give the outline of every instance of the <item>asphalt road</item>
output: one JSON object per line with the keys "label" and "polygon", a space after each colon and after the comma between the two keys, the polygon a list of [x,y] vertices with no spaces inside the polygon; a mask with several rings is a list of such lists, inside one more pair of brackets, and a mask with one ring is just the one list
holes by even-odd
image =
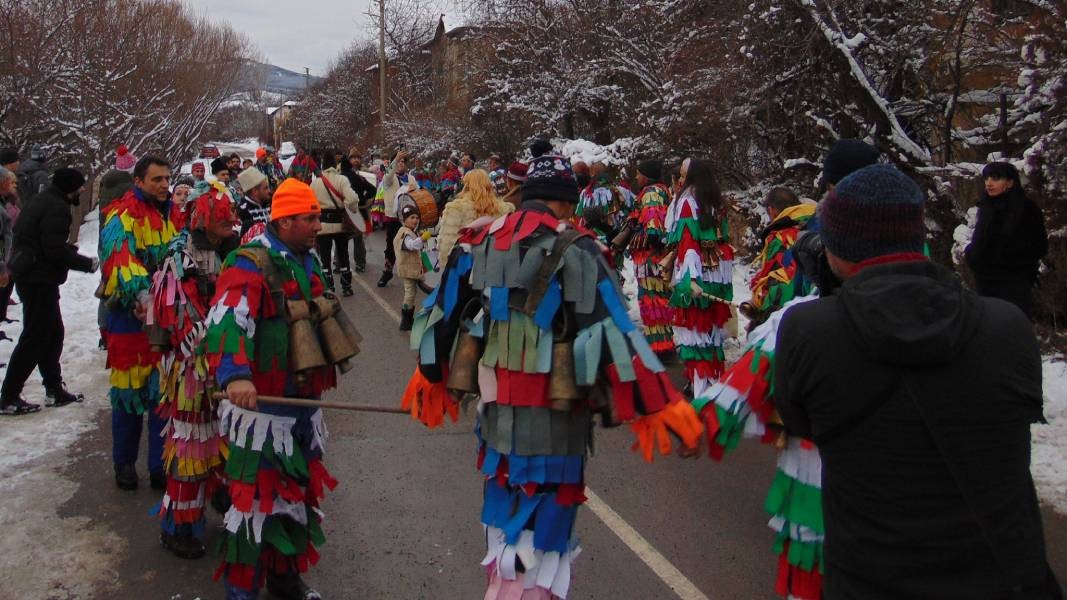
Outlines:
{"label": "asphalt road", "polygon": [[[330,411],[326,417],[330,432],[325,463],[342,484],[325,501],[327,544],[321,548],[322,560],[306,579],[328,598],[479,598],[484,592],[485,575],[479,564],[485,549],[480,523],[480,478],[474,469],[475,449],[471,414],[462,415],[460,422],[432,432],[403,415]],[[649,466],[630,450],[631,434],[627,428],[596,431],[596,452],[587,471],[587,485],[675,569],[709,598],[774,598],[772,537],[762,503],[775,469],[773,451],[754,442],[745,443],[723,463],[664,457]],[[213,556],[191,562],[174,558],[158,545],[158,524],[147,512],[160,496],[145,485],[135,493],[121,492],[113,486],[110,462],[110,423],[105,412],[95,433],[80,442],[64,475],[80,483],[77,493],[59,509],[59,517],[84,516],[111,524],[116,535],[127,542],[101,598],[222,599],[222,587],[210,579],[217,564]],[[356,285],[356,295],[344,303],[366,339],[353,371],[344,376],[330,398],[372,404],[396,405],[415,361],[391,313],[399,309],[402,290],[397,280],[384,289],[374,288],[382,258],[382,234],[375,234],[369,272],[358,276],[370,289]],[[584,507],[577,522],[583,552],[576,562],[570,598],[672,598],[678,595],[590,509]],[[1061,581],[1067,581],[1067,518],[1045,510],[1050,560]],[[209,510],[209,548],[218,536],[219,517]],[[373,294],[393,309],[388,312]]]}

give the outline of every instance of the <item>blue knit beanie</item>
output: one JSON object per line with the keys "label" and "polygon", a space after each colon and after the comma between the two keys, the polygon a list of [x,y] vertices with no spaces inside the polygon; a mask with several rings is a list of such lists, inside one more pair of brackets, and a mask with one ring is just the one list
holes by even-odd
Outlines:
{"label": "blue knit beanie", "polygon": [[925,240],[923,193],[912,179],[891,165],[876,164],[861,169],[842,179],[831,193],[819,204],[818,215],[821,226],[821,236],[826,248],[836,256],[848,261],[857,262],[884,255],[911,252],[922,252]]}

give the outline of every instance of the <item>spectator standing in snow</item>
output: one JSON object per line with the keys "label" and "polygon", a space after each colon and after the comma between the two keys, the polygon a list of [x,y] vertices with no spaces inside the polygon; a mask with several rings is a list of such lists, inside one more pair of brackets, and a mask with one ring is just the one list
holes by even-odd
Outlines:
{"label": "spectator standing in snow", "polygon": [[18,172],[18,189],[24,205],[47,188],[50,184],[49,174],[45,166],[48,156],[45,150],[40,146],[32,146],[29,160],[21,162]]}
{"label": "spectator standing in snow", "polygon": [[1030,470],[1030,424],[1042,421],[1041,359],[1037,342],[1023,313],[1006,302],[979,297],[963,288],[955,274],[924,257],[923,193],[911,179],[890,165],[871,165],[840,180],[818,207],[821,234],[830,268],[843,283],[836,294],[791,307],[785,312],[777,336],[773,401],[788,432],[815,441],[821,455],[825,541],[824,598],[1060,598],[1046,559],[1041,518]]}
{"label": "spectator standing in snow", "polygon": [[234,151],[227,159],[227,166],[230,173],[229,181],[236,181],[241,169],[240,167],[241,163],[241,157]]}
{"label": "spectator standing in snow", "polygon": [[[348,180],[353,190],[359,198],[358,207],[359,214],[364,220],[365,224],[371,223],[369,212],[369,208],[374,199],[376,192],[376,186],[365,178],[361,173],[362,169],[362,162],[357,149],[353,147],[349,151],[348,157],[342,164],[341,172]],[[352,237],[354,269],[358,274],[366,271],[366,245],[363,231],[357,230]]]}
{"label": "spectator standing in snow", "polygon": [[206,169],[203,162],[196,161],[192,164],[191,169],[191,174],[196,184],[206,180],[205,173],[206,175]]}
{"label": "spectator standing in snow", "polygon": [[70,205],[77,203],[86,181],[78,170],[62,168],[55,172],[49,187],[35,197],[21,214],[16,227],[12,259],[8,264],[23,306],[23,330],[12,354],[0,393],[0,415],[19,415],[38,411],[39,407],[20,398],[23,387],[33,368],[39,368],[46,393],[46,404],[59,407],[82,399],[65,390],[60,364],[63,347],[64,329],[59,301],[59,286],[66,281],[69,268],[87,272],[95,271],[99,263],[96,259],[80,255],[67,241],[71,218]]}
{"label": "spectator standing in snow", "polygon": [[406,160],[408,156],[407,151],[401,150],[395,154],[386,171],[381,183],[383,199],[383,221],[386,233],[385,265],[381,277],[377,283],[378,287],[384,287],[393,278],[393,270],[396,259],[394,248],[394,239],[401,226],[399,218],[399,204],[396,198],[403,194],[407,194],[417,189],[417,184],[412,176],[408,173]]}
{"label": "spectator standing in snow", "polygon": [[6,148],[0,149],[0,165],[12,172],[17,174],[19,169],[20,161],[19,152],[14,148],[8,147]]}
{"label": "spectator standing in snow", "polygon": [[984,190],[978,204],[978,217],[973,239],[966,249],[965,258],[975,277],[977,291],[981,295],[1006,300],[1018,306],[1029,318],[1033,315],[1033,289],[1037,282],[1040,261],[1048,251],[1048,237],[1041,208],[1025,194],[1017,169],[1009,162],[992,162],[983,168]]}
{"label": "spectator standing in snow", "polygon": [[458,191],[459,186],[462,176],[460,171],[452,160],[450,159],[443,162],[441,166],[441,172],[439,176],[439,204],[443,206],[447,204]]}
{"label": "spectator standing in snow", "polygon": [[446,205],[441,216],[438,234],[439,261],[442,265],[447,263],[449,255],[457,240],[459,231],[481,217],[490,217],[494,219],[502,215],[511,213],[515,210],[513,206],[497,198],[490,182],[488,172],[481,169],[474,169],[463,176],[463,191],[456,196],[454,200]]}
{"label": "spectator standing in snow", "polygon": [[11,255],[13,240],[13,227],[19,211],[14,190],[17,176],[5,167],[0,166],[0,217],[0,321],[7,322],[10,296],[14,286],[14,281],[8,274],[7,263]]}
{"label": "spectator standing in snow", "polygon": [[501,200],[510,204],[517,210],[521,204],[521,191],[522,185],[526,180],[528,168],[526,164],[515,160],[508,168],[506,179],[507,191]]}
{"label": "spectator standing in snow", "polygon": [[240,239],[242,244],[263,233],[269,223],[271,192],[267,177],[256,168],[250,167],[239,173],[238,182],[243,192],[237,204],[237,215],[240,221]]}
{"label": "spectator standing in snow", "polygon": [[279,183],[274,170],[273,165],[268,159],[268,154],[265,147],[260,147],[255,151],[256,161],[254,166],[267,177],[268,185],[272,193],[276,190]]}
{"label": "spectator standing in snow", "polygon": [[226,187],[229,183],[229,178],[230,174],[226,160],[220,157],[215,159],[211,163],[211,167],[212,175],[221,183]]}
{"label": "spectator standing in snow", "polygon": [[304,183],[311,184],[313,174],[318,170],[318,165],[316,159],[301,146],[297,144],[297,153],[290,166],[288,177],[295,177]]}
{"label": "spectator standing in snow", "polygon": [[459,170],[461,175],[465,175],[467,173],[471,170],[475,168],[476,159],[474,155],[470,153],[466,153],[461,156]]}
{"label": "spectator standing in snow", "polygon": [[348,178],[341,174],[333,161],[333,154],[327,153],[324,158],[322,175],[311,184],[311,189],[319,203],[321,228],[317,235],[317,248],[322,264],[323,275],[327,289],[334,292],[335,286],[334,272],[339,276],[343,296],[353,296],[348,244],[350,239],[357,229],[348,214],[348,210],[358,210],[359,198],[353,190]]}

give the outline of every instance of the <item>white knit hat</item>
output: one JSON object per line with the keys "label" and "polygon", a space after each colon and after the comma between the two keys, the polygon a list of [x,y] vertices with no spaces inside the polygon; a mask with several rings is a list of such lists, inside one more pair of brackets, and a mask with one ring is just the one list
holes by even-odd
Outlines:
{"label": "white knit hat", "polygon": [[257,168],[253,166],[242,171],[238,176],[238,181],[242,189],[246,193],[258,186],[261,183],[267,179],[265,175]]}

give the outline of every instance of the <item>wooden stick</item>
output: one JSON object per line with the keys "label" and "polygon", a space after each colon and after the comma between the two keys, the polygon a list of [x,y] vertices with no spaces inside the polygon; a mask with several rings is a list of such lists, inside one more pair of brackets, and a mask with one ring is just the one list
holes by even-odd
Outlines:
{"label": "wooden stick", "polygon": [[[257,402],[269,404],[315,408],[327,408],[366,412],[390,413],[395,414],[411,414],[408,410],[397,407],[362,405],[345,402],[328,401],[265,395],[257,395]],[[212,396],[217,399],[227,399],[226,393],[217,392]]]}

